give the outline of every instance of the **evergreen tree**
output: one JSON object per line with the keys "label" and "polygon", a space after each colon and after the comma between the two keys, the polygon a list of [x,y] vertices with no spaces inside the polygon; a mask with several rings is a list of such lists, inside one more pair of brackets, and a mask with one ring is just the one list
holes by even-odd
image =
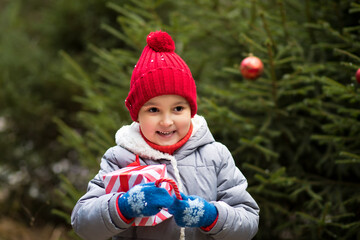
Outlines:
{"label": "evergreen tree", "polygon": [[56,220],[50,213],[53,194],[52,191],[59,183],[58,173],[65,171],[73,159],[74,154],[56,141],[59,135],[58,127],[53,120],[54,116],[58,117],[71,126],[76,128],[76,123],[73,115],[81,106],[67,96],[72,95],[81,95],[81,89],[74,85],[62,80],[62,60],[58,56],[59,48],[70,52],[73,57],[90,69],[92,63],[86,50],[88,42],[100,43],[106,46],[118,44],[117,39],[107,41],[101,33],[100,26],[100,21],[110,23],[107,19],[116,13],[105,7],[104,2],[96,0],[82,1],[54,1],[45,2],[41,0],[25,1],[21,0],[5,1],[0,2],[0,47],[1,51],[0,62],[0,150],[1,154],[0,165],[0,215],[18,219],[31,225]]}
{"label": "evergreen tree", "polygon": [[[355,72],[360,67],[359,20],[360,5],[351,1],[332,2],[324,1],[309,1],[301,2],[289,0],[250,1],[164,1],[133,1],[120,5],[108,2],[108,6],[118,13],[119,28],[103,25],[103,29],[121,41],[122,47],[109,49],[93,46],[94,61],[98,66],[96,75],[90,75],[66,53],[62,54],[69,67],[66,71],[66,78],[83,90],[84,95],[74,97],[83,107],[77,118],[82,127],[77,129],[70,128],[58,118],[57,122],[63,135],[61,142],[76,151],[83,165],[90,170],[89,179],[98,171],[99,160],[106,149],[114,144],[114,134],[120,126],[131,123],[123,102],[128,92],[132,70],[145,44],[144,39],[149,32],[160,29],[167,31],[173,36],[179,53],[189,65],[197,84],[199,99],[199,114],[205,116],[216,139],[230,147],[237,164],[249,181],[249,190],[261,207],[259,232],[255,239],[350,239],[359,238],[360,223],[358,206],[360,197],[356,190],[359,186],[360,138],[360,98],[358,86],[355,80]],[[260,58],[264,64],[264,74],[256,80],[247,80],[239,73],[239,63],[251,53]],[[64,209],[71,212],[71,201],[76,201],[77,193],[68,183],[61,193],[70,200]],[[85,189],[86,182],[77,183],[77,189]]]}
{"label": "evergreen tree", "polygon": [[[360,95],[354,77],[359,61],[359,23],[353,15],[346,15],[359,11],[359,5],[350,2],[333,3],[326,7],[318,3],[308,1],[305,6],[296,5],[295,1],[277,1],[272,7],[254,3],[258,13],[255,21],[249,25],[253,30],[241,34],[241,42],[244,47],[261,58],[266,66],[264,76],[254,81],[244,80],[234,68],[229,67],[224,69],[228,74],[223,78],[228,80],[229,89],[220,88],[216,85],[205,87],[205,91],[210,97],[204,98],[204,114],[213,116],[213,126],[217,135],[230,145],[240,166],[255,173],[254,177],[250,179],[250,189],[261,208],[261,219],[259,238],[320,239],[348,239],[356,237],[360,229],[359,212],[356,206],[360,196],[353,191],[358,187],[360,172],[356,167],[359,162],[360,127],[359,106]],[[297,12],[308,14],[306,19],[297,19]],[[337,14],[328,14],[336,8]],[[322,9],[316,12],[312,9]],[[226,126],[231,126],[226,132]],[[235,134],[233,128],[238,130]]]}

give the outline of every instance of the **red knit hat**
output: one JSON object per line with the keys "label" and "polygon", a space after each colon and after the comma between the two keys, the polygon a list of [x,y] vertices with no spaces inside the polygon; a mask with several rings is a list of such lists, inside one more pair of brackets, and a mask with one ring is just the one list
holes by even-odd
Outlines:
{"label": "red knit hat", "polygon": [[147,43],[133,71],[130,84],[130,91],[125,101],[125,104],[130,113],[132,120],[137,121],[140,108],[150,99],[162,95],[178,95],[184,97],[189,103],[191,110],[191,118],[197,113],[196,90],[196,85],[189,68],[185,62],[174,52],[175,48],[174,42],[168,33],[160,31],[155,32],[151,32],[147,37]]}

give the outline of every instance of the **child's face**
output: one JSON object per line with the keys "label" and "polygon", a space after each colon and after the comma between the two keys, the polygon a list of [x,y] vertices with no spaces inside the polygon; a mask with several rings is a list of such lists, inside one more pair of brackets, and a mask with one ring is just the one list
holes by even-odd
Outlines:
{"label": "child's face", "polygon": [[150,141],[158,145],[164,146],[173,145],[185,137],[189,130],[191,122],[191,111],[190,106],[186,99],[177,95],[161,95],[151,99],[142,106],[138,115],[138,121],[143,135]]}

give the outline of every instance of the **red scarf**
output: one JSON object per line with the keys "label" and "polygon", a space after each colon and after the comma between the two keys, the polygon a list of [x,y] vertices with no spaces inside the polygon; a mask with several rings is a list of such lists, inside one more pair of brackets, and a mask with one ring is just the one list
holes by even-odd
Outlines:
{"label": "red scarf", "polygon": [[189,130],[185,137],[178,142],[172,145],[166,146],[161,146],[151,142],[144,136],[140,128],[140,132],[143,138],[149,146],[164,153],[167,153],[171,155],[178,149],[184,145],[188,140],[192,134],[193,126],[191,122]]}

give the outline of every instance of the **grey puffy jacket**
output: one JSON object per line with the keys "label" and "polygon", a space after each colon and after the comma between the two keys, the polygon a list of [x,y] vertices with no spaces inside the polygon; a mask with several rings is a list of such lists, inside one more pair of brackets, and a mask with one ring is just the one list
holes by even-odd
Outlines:
{"label": "grey puffy jacket", "polygon": [[138,122],[123,127],[116,133],[116,140],[117,146],[110,148],[103,156],[99,173],[89,182],[87,193],[80,198],[73,210],[71,218],[73,227],[76,233],[84,239],[91,239],[98,240],[111,238],[115,239],[155,239],[178,240],[180,235],[180,228],[176,224],[172,217],[155,226],[134,227],[121,220],[116,209],[116,199],[120,193],[105,194],[104,184],[101,179],[104,174],[122,168],[135,161],[136,154],[140,156],[140,165],[166,164],[169,177],[177,182],[181,191],[188,195],[197,195],[213,203],[218,211],[218,220],[215,226],[207,233],[199,228],[185,228],[185,240],[221,239],[232,240],[250,239],[257,233],[259,218],[259,207],[247,191],[247,180],[236,166],[228,149],[223,145],[215,141],[207,126],[205,119],[197,114],[192,120],[194,128],[192,135],[186,143],[172,155],[166,154],[149,147],[140,135]]}

